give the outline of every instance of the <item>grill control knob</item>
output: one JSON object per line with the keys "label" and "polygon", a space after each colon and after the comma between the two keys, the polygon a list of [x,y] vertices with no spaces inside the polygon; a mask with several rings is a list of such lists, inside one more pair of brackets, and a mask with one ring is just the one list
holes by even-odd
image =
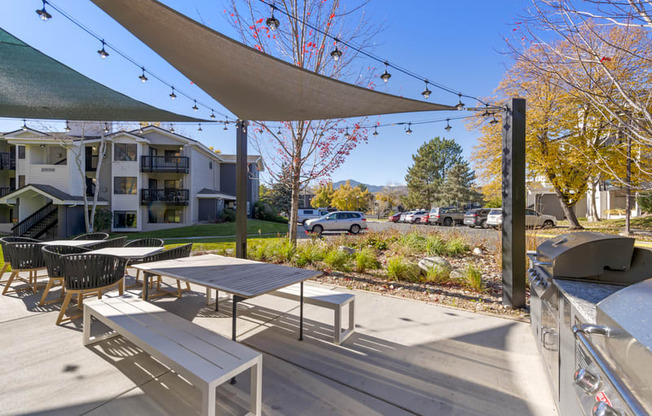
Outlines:
{"label": "grill control knob", "polygon": [[579,368],[574,375],[574,380],[577,385],[589,395],[593,394],[599,389],[600,383],[600,377],[597,375],[595,375],[583,368]]}
{"label": "grill control knob", "polygon": [[598,400],[594,406],[592,410],[592,416],[622,416],[621,412],[615,409],[604,402]]}

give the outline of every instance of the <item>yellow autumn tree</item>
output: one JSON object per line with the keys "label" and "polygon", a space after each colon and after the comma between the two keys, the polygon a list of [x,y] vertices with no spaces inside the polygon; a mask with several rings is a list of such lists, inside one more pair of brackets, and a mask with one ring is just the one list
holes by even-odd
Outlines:
{"label": "yellow autumn tree", "polygon": [[315,197],[311,201],[311,206],[314,208],[327,208],[331,206],[334,192],[333,185],[332,181],[324,184],[320,185],[315,194]]}
{"label": "yellow autumn tree", "polygon": [[367,211],[371,199],[371,195],[368,189],[364,189],[360,186],[352,187],[349,180],[348,180],[333,193],[332,204],[333,206],[342,211]]}

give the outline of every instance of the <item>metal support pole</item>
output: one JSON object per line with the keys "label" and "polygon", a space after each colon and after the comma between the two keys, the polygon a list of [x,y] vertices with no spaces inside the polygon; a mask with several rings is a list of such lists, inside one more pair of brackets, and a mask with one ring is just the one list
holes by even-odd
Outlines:
{"label": "metal support pole", "polygon": [[247,212],[248,174],[247,151],[247,131],[249,122],[245,120],[238,120],[236,124],[236,258],[247,258]]}
{"label": "metal support pole", "polygon": [[302,280],[300,283],[300,329],[299,340],[303,342],[303,316],[304,296],[304,283]]}
{"label": "metal support pole", "polygon": [[525,143],[526,121],[526,100],[521,98],[513,98],[507,104],[502,118],[503,124],[502,134],[503,142],[502,165],[502,270],[503,292],[503,305],[522,309],[525,305],[526,266],[525,261],[526,246],[525,241],[525,207],[526,203],[525,174]]}

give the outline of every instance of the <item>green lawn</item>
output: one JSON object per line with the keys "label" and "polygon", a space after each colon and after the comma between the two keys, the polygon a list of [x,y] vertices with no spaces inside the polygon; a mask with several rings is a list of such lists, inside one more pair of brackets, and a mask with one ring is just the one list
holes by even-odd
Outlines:
{"label": "green lawn", "polygon": [[[154,231],[130,233],[115,233],[110,237],[125,236],[130,240],[141,238],[159,238],[164,239],[166,243],[189,242],[185,239],[195,237],[216,237],[225,236],[219,239],[202,239],[205,243],[212,242],[225,241],[224,237],[233,236],[236,234],[236,225],[234,221],[228,223],[195,225],[191,226]],[[263,234],[284,234],[288,232],[288,224],[257,220],[247,220],[247,232],[249,236],[253,236]],[[180,238],[185,238],[182,240],[175,240]],[[192,240],[197,243],[199,240]]]}

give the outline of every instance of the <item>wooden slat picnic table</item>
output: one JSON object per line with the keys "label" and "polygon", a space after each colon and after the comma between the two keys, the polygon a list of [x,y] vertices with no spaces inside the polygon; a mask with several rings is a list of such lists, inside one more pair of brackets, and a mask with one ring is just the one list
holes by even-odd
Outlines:
{"label": "wooden slat picnic table", "polygon": [[208,254],[204,255],[134,265],[134,267],[145,272],[143,296],[147,300],[147,293],[149,274],[165,276],[189,282],[213,289],[224,291],[233,295],[232,340],[236,339],[236,309],[237,303],[245,299],[256,297],[297,283],[301,283],[300,310],[300,332],[299,339],[303,340],[303,282],[311,278],[321,276],[321,272],[317,271],[284,266],[243,259]]}

